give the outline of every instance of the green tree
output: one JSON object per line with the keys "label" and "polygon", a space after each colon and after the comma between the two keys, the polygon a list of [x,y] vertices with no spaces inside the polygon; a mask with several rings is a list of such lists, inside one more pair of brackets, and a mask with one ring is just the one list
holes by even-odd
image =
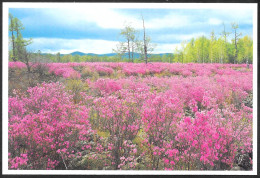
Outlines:
{"label": "green tree", "polygon": [[136,49],[136,36],[137,30],[136,30],[128,24],[129,25],[125,25],[124,29],[121,30],[120,35],[121,36],[123,37],[124,41],[125,42],[119,42],[118,46],[117,44],[117,49],[112,50],[117,53],[120,58],[127,52],[128,54],[128,60],[132,62],[134,62],[134,53]]}
{"label": "green tree", "polygon": [[59,51],[56,55],[56,58],[57,62],[61,62],[61,56]]}
{"label": "green tree", "polygon": [[30,73],[31,71],[31,67],[29,62],[30,60],[31,54],[27,52],[27,51],[26,47],[30,44],[32,43],[32,39],[26,40],[22,37],[22,35],[21,31],[24,30],[23,24],[21,22],[18,18],[12,16],[12,14],[9,14],[10,23],[9,28],[10,33],[11,31],[11,37],[13,49],[13,57],[12,55],[13,61],[17,61],[18,60],[25,63],[27,67],[28,72]]}
{"label": "green tree", "polygon": [[61,57],[61,61],[66,63],[67,62],[73,62],[73,56],[71,54],[67,54]]}
{"label": "green tree", "polygon": [[210,35],[209,51],[209,58],[211,63],[214,63],[212,62],[216,61],[216,38],[214,30],[213,29]]}
{"label": "green tree", "polygon": [[188,43],[185,48],[186,52],[184,56],[184,57],[186,61],[186,62],[191,63],[191,62],[195,62],[196,57],[195,50],[195,40],[193,37]]}
{"label": "green tree", "polygon": [[219,37],[221,38],[218,38],[217,43],[217,49],[216,47],[217,51],[217,61],[220,63],[224,63],[225,53],[226,49],[225,48],[225,39],[224,41],[223,37]]}
{"label": "green tree", "polygon": [[9,20],[10,18],[9,26],[9,30],[11,33],[12,50],[12,55],[11,59],[14,61],[16,61],[16,55],[15,50],[16,52],[15,43],[15,33],[14,35],[15,29],[15,20],[11,13],[9,13]]}
{"label": "green tree", "polygon": [[118,62],[123,60],[123,56],[124,56],[127,50],[126,46],[125,46],[124,42],[118,42],[120,43],[116,45],[116,49],[113,49],[113,53],[114,51],[117,55],[116,54],[116,59]]}
{"label": "green tree", "polygon": [[76,54],[77,55],[73,56],[73,62],[80,62],[80,55]]}
{"label": "green tree", "polygon": [[244,37],[239,39],[237,44],[238,52],[237,62],[242,63],[252,63],[253,55],[253,40],[248,36],[244,36]]}
{"label": "green tree", "polygon": [[198,37],[195,41],[195,51],[197,58],[197,62],[200,63],[202,62],[203,63],[208,61],[209,52],[208,54],[209,40],[204,36],[200,36],[202,37]]}
{"label": "green tree", "polygon": [[233,29],[235,30],[235,38],[230,42],[227,38],[230,33],[225,30],[225,24],[223,23],[224,28],[219,38],[217,38],[214,31],[211,32],[209,38],[202,36],[195,39],[193,38],[187,43],[182,42],[182,46],[179,50],[177,46],[174,52],[175,56],[173,62],[181,62],[185,63],[189,62],[206,63],[234,63],[235,60],[239,63],[252,63],[253,53],[253,42],[250,37],[246,36],[242,38],[237,38],[242,34],[238,34],[236,30],[238,27],[238,25],[233,25]]}
{"label": "green tree", "polygon": [[223,24],[223,31],[221,32],[222,40],[224,40],[223,44],[222,42],[218,44],[224,45],[218,48],[222,49],[221,54],[222,52],[221,56],[222,54],[222,60],[221,58],[222,63],[223,63],[228,60],[228,56],[227,52],[228,52],[227,50],[228,38],[231,33],[232,32],[227,32],[226,29],[224,21]]}
{"label": "green tree", "polygon": [[[26,40],[22,37],[22,35],[21,31],[24,30],[23,24],[21,22],[18,18],[12,16],[12,14],[9,14],[10,23],[9,26],[9,30],[11,33],[12,49],[13,53],[12,57],[13,61],[17,61],[18,60],[23,62],[27,64],[25,65],[29,65],[29,55],[31,55],[27,52],[26,47],[27,46],[32,43],[32,39]],[[27,69],[30,70],[30,68]]]}
{"label": "green tree", "polygon": [[183,58],[183,52],[180,48],[179,50],[177,46],[176,45],[174,52],[174,57],[173,61],[178,63],[182,62]]}
{"label": "green tree", "polygon": [[234,22],[234,23],[231,24],[232,28],[234,32],[234,36],[233,40],[232,40],[235,47],[235,51],[234,64],[236,62],[238,54],[237,43],[240,35],[241,37],[242,33],[238,33],[237,30],[239,27],[239,25],[238,24]]}

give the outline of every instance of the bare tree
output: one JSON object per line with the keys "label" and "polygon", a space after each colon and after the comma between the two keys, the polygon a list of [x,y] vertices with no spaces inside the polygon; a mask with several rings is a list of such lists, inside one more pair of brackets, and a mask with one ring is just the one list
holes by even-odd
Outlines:
{"label": "bare tree", "polygon": [[222,30],[221,34],[224,38],[225,44],[226,44],[228,36],[232,33],[226,31],[225,24],[223,21],[222,25],[223,23],[223,32]]}
{"label": "bare tree", "polygon": [[142,15],[143,26],[143,30],[144,34],[143,35],[143,41],[144,41],[143,45],[144,49],[144,58],[146,65],[148,61],[147,54],[147,44],[145,30],[144,19]]}
{"label": "bare tree", "polygon": [[145,61],[146,65],[148,62],[148,57],[153,51],[156,46],[156,44],[152,43],[151,42],[151,38],[146,34],[145,27],[144,19],[142,15],[141,14],[143,25],[143,39],[136,42],[138,51],[140,53],[141,57],[140,59]]}

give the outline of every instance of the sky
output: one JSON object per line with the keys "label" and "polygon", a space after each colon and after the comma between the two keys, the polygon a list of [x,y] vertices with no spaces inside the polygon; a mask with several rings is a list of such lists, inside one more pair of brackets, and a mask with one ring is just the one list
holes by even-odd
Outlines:
{"label": "sky", "polygon": [[[59,52],[63,54],[67,54],[76,51],[87,53],[94,53],[99,54],[112,53],[119,41],[122,41],[122,37],[119,34],[125,24],[129,24],[139,31],[140,40],[143,32],[141,14],[145,21],[146,34],[151,37],[151,42],[157,44],[153,53],[173,53],[175,48],[180,46],[182,41],[188,41],[193,37],[195,38],[203,35],[209,37],[212,29],[218,37],[223,30],[223,22],[227,31],[232,33],[231,23],[236,22],[239,26],[238,32],[241,32],[243,36],[246,35],[253,36],[253,13],[251,9],[236,8],[230,9],[222,8],[214,9],[214,5],[212,8],[191,9],[193,8],[172,8],[171,6],[163,8],[148,8],[144,6],[144,8],[114,8],[107,7],[102,5],[94,8],[83,4],[78,4],[78,6],[59,8],[9,8],[9,12],[20,20],[25,28],[22,32],[23,38],[33,38],[33,43],[27,47],[29,51],[35,52],[39,50],[44,53],[55,53]],[[231,33],[230,39],[233,37]]]}

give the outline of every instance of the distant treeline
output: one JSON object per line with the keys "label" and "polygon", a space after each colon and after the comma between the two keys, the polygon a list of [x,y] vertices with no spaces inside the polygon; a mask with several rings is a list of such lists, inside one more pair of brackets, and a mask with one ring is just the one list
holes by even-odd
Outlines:
{"label": "distant treeline", "polygon": [[205,36],[199,37],[195,39],[193,38],[188,42],[182,42],[182,46],[181,49],[176,48],[174,54],[174,62],[187,63],[193,62],[194,63],[247,63],[252,63],[253,55],[253,41],[248,35],[238,39],[235,43],[234,39],[230,42],[226,41],[223,37],[216,38],[213,34],[210,39],[206,38]]}
{"label": "distant treeline", "polygon": [[[110,56],[102,55],[104,56],[92,55],[72,55],[70,54],[60,55],[60,53],[54,54],[43,54],[40,52],[36,53],[34,53],[32,54],[32,58],[38,59],[36,61],[55,62],[61,63],[74,62],[133,62],[126,57],[120,57],[116,55],[114,56]],[[152,62],[175,62],[173,61],[174,57],[174,54],[152,54],[154,55],[149,55],[149,61]],[[140,63],[144,62],[137,57],[133,59],[135,63]]]}

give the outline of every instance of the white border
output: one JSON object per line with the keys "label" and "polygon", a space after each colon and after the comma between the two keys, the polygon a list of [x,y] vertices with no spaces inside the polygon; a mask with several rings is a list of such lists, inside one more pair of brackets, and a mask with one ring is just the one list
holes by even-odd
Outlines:
{"label": "white border", "polygon": [[[3,111],[2,128],[2,133],[3,137],[2,144],[2,174],[19,175],[58,175],[257,175],[257,3],[224,3],[205,3],[207,4],[199,3],[151,3],[3,3],[3,45],[3,94],[3,100],[2,107]],[[252,9],[254,15],[253,22],[253,86],[253,150],[253,171],[133,171],[119,170],[121,171],[108,170],[104,171],[100,170],[44,170],[8,170],[8,96],[8,27],[8,9],[11,8],[78,8],[79,4],[80,4],[80,8],[129,8],[161,8],[174,9],[178,8],[189,9]]]}
{"label": "white border", "polygon": [[258,39],[257,35],[257,3],[255,7],[254,6],[254,10],[253,15],[254,13],[253,20],[253,161],[256,161],[256,162],[253,162],[253,171],[255,171],[257,175],[257,147],[257,124],[258,120],[257,115],[257,94],[257,72],[258,61],[257,50]]}

